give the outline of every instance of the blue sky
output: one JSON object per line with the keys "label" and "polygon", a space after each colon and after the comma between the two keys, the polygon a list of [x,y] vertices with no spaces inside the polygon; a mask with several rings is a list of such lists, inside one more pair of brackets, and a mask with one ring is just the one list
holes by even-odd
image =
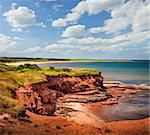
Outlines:
{"label": "blue sky", "polygon": [[85,58],[108,59],[149,59],[149,43],[150,35],[149,28],[150,28],[149,24],[150,18],[149,14],[150,4],[148,0],[78,0],[10,0],[1,0],[0,3],[0,56],[20,56],[33,57],[66,58]]}

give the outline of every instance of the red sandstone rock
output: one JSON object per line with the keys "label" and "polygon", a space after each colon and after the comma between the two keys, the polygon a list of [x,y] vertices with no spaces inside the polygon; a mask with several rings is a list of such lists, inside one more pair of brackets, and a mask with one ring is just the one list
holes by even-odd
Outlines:
{"label": "red sandstone rock", "polygon": [[[99,75],[92,75],[72,76],[64,76],[60,75],[62,76],[47,76],[47,81],[45,81],[37,83],[32,84],[26,83],[25,84],[24,88],[20,88],[16,93],[17,96],[20,102],[24,105],[25,109],[27,109],[35,113],[40,114],[50,115],[54,113],[56,109],[56,101],[59,102],[57,101],[63,102],[61,101],[70,102],[84,102],[84,103],[88,102],[92,102],[103,101],[107,99],[111,96],[104,90],[103,83],[103,78]],[[87,93],[81,93],[81,95],[71,94],[68,96],[63,94],[70,93],[83,92],[85,91]],[[61,99],[64,99],[62,100],[57,100],[58,98],[63,96],[65,97]],[[82,94],[86,96],[81,96]],[[95,90],[94,92],[92,91]]]}
{"label": "red sandstone rock", "polygon": [[44,90],[43,92],[39,93],[35,91],[31,90],[27,90],[23,89],[25,90],[18,90],[16,93],[17,96],[19,100],[24,106],[25,109],[30,110],[30,111],[35,113],[40,114],[50,115],[54,113],[56,106],[56,92],[47,90],[48,91]]}
{"label": "red sandstone rock", "polygon": [[71,93],[83,91],[92,90],[102,90],[100,91],[104,90],[103,84],[102,81],[103,83],[103,78],[99,75],[90,75],[74,76],[69,76],[65,75],[67,76],[47,76],[48,86],[51,89],[63,92],[64,93]]}

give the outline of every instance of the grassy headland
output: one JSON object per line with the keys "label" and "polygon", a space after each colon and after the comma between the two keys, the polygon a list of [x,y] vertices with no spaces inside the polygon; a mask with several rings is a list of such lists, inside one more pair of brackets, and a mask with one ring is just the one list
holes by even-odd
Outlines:
{"label": "grassy headland", "polygon": [[46,75],[56,76],[57,75],[71,75],[69,76],[76,75],[82,75],[91,74],[93,75],[100,74],[100,72],[99,70],[91,69],[80,69],[70,68],[72,69],[64,68],[57,68],[53,67],[45,68],[41,68],[36,65],[27,64],[23,65],[15,66],[8,66],[4,64],[1,63],[0,66],[0,112],[4,112],[9,113],[13,115],[17,115],[21,112],[23,108],[22,106],[16,98],[15,100],[15,92],[19,87],[24,85],[25,82],[32,83],[34,83],[44,81],[46,80]]}

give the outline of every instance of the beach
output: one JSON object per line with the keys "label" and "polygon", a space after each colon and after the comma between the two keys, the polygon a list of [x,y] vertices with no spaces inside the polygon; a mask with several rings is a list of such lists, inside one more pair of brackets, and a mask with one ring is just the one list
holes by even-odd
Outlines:
{"label": "beach", "polygon": [[82,62],[80,63],[85,62],[132,62],[128,60],[72,60],[68,61],[66,60],[64,61],[28,61],[14,62],[7,62],[4,64],[9,65],[14,65],[14,66],[26,64],[40,64],[40,65],[44,64],[48,64],[63,63],[78,63]]}

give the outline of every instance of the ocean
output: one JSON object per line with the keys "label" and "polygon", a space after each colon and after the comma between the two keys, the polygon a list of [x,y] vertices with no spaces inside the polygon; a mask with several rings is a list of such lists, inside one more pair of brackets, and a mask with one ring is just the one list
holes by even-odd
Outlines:
{"label": "ocean", "polygon": [[134,60],[130,62],[79,62],[61,63],[56,63],[42,64],[38,65],[42,67],[47,67],[51,66],[58,67],[77,68],[90,68],[99,69],[102,73],[103,78],[104,76],[104,80],[116,80],[121,81],[125,83],[134,84],[149,84],[149,64],[150,64],[148,60]]}

